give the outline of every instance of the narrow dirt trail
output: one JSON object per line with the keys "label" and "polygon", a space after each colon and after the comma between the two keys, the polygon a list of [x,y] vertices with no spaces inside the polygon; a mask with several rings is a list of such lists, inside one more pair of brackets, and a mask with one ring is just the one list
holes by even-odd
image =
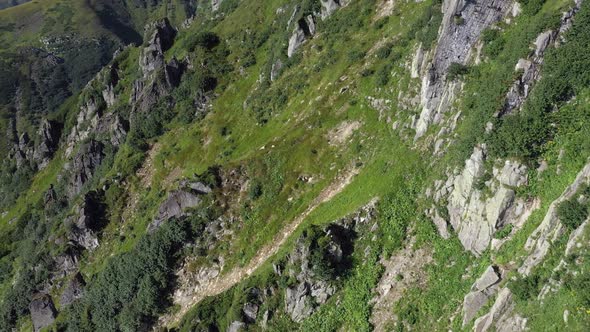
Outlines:
{"label": "narrow dirt trail", "polygon": [[180,310],[173,315],[167,315],[160,318],[158,326],[171,326],[176,325],[189,309],[207,297],[217,295],[227,290],[249,276],[260,267],[269,259],[276,254],[303,221],[321,204],[329,201],[351,183],[354,176],[359,173],[357,169],[353,169],[338,177],[336,181],[322,191],[312,202],[306,210],[291,222],[279,233],[275,237],[269,244],[261,248],[249,263],[245,266],[241,267],[237,267],[228,273],[219,276],[203,284],[181,300],[174,303],[180,305]]}

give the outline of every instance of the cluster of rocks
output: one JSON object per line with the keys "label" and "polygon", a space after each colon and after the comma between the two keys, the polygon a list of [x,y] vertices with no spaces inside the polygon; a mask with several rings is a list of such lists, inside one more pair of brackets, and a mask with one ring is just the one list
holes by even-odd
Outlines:
{"label": "cluster of rocks", "polygon": [[[316,32],[316,18],[318,17],[324,20],[334,13],[335,11],[344,6],[348,5],[351,0],[321,0],[321,9],[320,13],[313,13],[303,17],[294,23],[295,27],[289,40],[287,52],[288,57],[292,57],[304,42],[314,36]],[[296,7],[291,18],[294,18],[300,8]],[[288,29],[292,23],[292,20],[289,20]]]}
{"label": "cluster of rocks", "polygon": [[167,18],[164,18],[146,26],[145,28],[146,34],[153,30],[146,47],[142,50],[139,61],[139,65],[143,76],[133,82],[133,89],[130,98],[130,103],[133,104],[133,112],[147,112],[162,98],[169,95],[172,90],[179,85],[183,73],[190,67],[190,63],[188,59],[181,61],[174,58],[167,62],[165,61],[164,52],[168,50],[173,44],[178,31],[172,26]]}
{"label": "cluster of rocks", "polygon": [[15,118],[10,118],[8,126],[8,132],[9,141],[13,141],[13,146],[9,154],[9,158],[15,160],[17,167],[23,167],[26,163],[40,170],[45,168],[57,150],[59,145],[59,140],[61,135],[62,127],[59,123],[45,119],[41,121],[39,128],[36,133],[37,143],[33,142],[26,132],[22,133],[16,141],[17,133],[15,123]]}
{"label": "cluster of rocks", "polygon": [[82,201],[82,203],[74,208],[74,214],[68,218],[65,222],[69,227],[70,230],[67,235],[68,240],[75,244],[77,246],[90,251],[96,249],[99,245],[97,233],[106,225],[105,214],[105,207],[100,201],[98,192],[92,192],[85,195]]}
{"label": "cluster of rocks", "polygon": [[483,176],[487,173],[485,169],[486,155],[485,144],[475,148],[473,154],[465,163],[465,167],[462,172],[449,175],[446,182],[436,181],[434,191],[428,189],[425,196],[434,198],[434,204],[438,204],[447,215],[441,215],[440,209],[435,206],[427,211],[438,229],[441,237],[448,238],[447,221],[453,227],[465,249],[476,255],[482,254],[489,246],[496,231],[510,224],[519,227],[516,221],[520,221],[532,204],[516,197],[514,189],[527,184],[527,167],[515,161],[507,160],[501,168],[493,168],[488,180]]}
{"label": "cluster of rocks", "polygon": [[[333,276],[329,279],[317,274],[317,268],[311,258],[317,248],[313,247],[307,234],[303,234],[298,240],[296,246],[289,256],[288,263],[285,269],[275,264],[275,273],[281,275],[285,273],[296,280],[295,284],[287,288],[285,294],[285,310],[294,322],[299,322],[308,317],[322,304],[326,302],[337,290],[332,279],[339,276]],[[353,250],[353,244],[359,233],[367,231],[368,225],[374,217],[374,204],[371,203],[352,215],[339,220],[332,223],[322,230],[320,236],[325,237],[328,243],[326,247],[327,251],[323,257],[327,261],[322,263],[336,268],[336,274],[339,274],[350,266],[350,256]]]}

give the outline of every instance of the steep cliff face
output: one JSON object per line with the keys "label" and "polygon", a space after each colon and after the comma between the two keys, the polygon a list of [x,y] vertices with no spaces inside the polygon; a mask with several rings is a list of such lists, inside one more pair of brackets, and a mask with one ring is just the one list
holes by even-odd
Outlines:
{"label": "steep cliff face", "polygon": [[478,41],[483,30],[500,21],[509,13],[514,1],[507,0],[479,1],[445,0],[442,5],[443,17],[438,39],[432,60],[424,70],[425,72],[422,78],[421,101],[422,110],[416,124],[416,131],[415,140],[423,136],[431,124],[439,124],[443,113],[448,111],[460,87],[459,83],[447,79],[449,67],[454,63],[461,65],[468,64],[474,46]]}

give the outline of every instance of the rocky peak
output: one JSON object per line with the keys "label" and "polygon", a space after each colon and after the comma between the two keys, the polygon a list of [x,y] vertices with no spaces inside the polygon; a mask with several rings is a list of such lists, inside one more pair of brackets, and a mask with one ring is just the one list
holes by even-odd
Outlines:
{"label": "rocky peak", "polygon": [[168,19],[164,18],[146,27],[146,31],[149,31],[153,29],[153,32],[147,46],[143,50],[142,55],[140,58],[140,67],[145,76],[164,66],[164,52],[169,49],[172,45],[177,32],[176,29],[171,26]]}

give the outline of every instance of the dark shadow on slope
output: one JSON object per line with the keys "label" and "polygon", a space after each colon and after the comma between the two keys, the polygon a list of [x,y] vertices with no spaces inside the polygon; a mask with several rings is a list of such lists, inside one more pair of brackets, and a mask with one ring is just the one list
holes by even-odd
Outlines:
{"label": "dark shadow on slope", "polygon": [[135,43],[137,45],[141,45],[143,41],[141,34],[134,30],[129,21],[122,17],[121,8],[115,8],[105,3],[103,7],[99,10],[95,9],[96,12],[103,26],[117,36],[125,44]]}

